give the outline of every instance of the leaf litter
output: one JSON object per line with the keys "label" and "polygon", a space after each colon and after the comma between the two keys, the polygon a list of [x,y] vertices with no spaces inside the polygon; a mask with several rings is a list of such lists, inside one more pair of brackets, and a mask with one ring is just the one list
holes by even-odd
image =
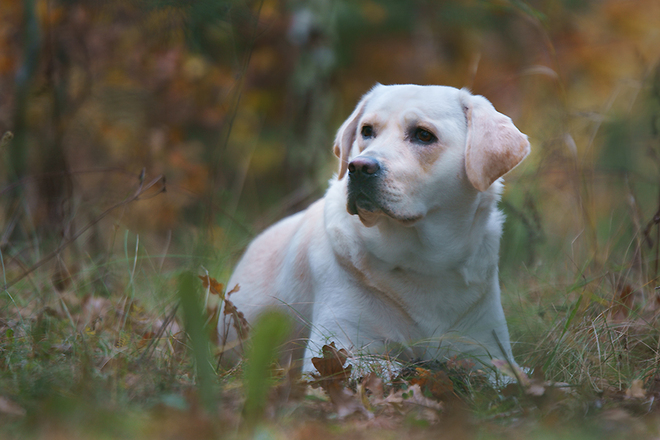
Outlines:
{"label": "leaf litter", "polygon": [[[370,370],[361,371],[353,367],[363,362],[332,342],[322,347],[321,356],[311,359],[317,372],[301,378],[275,363],[270,367],[274,385],[267,394],[263,416],[256,423],[289,438],[305,438],[310,432],[331,438],[336,432],[366,431],[403,435],[419,428],[428,433],[438,432],[458,438],[469,438],[486,428],[495,437],[545,426],[559,429],[581,412],[591,413],[593,422],[608,433],[626,431],[626,425],[635,432],[644,432],[648,415],[657,410],[655,403],[660,394],[660,378],[648,376],[633,380],[626,388],[607,387],[595,395],[560,382],[547,381],[541,366],[529,371],[503,361],[492,361],[497,372],[512,379],[504,386],[494,386],[489,373],[474,368],[472,362],[456,358],[443,362],[415,362],[401,366],[385,358],[368,364]],[[201,407],[189,363],[187,336],[176,315],[176,307],[164,316],[151,313],[137,301],[124,297],[118,302],[99,296],[87,295],[79,299],[63,290],[60,305],[35,308],[33,313],[23,315],[35,325],[72,325],[85,344],[98,343],[93,366],[103,376],[116,379],[116,383],[137,399],[154,383],[152,366],[160,363],[174,373],[169,394],[164,394],[150,412],[153,418],[147,430],[154,438],[167,431],[191,434],[188,438],[206,438],[227,430],[240,432],[246,428],[243,413],[245,385],[241,380],[243,363],[231,370],[218,369],[218,413],[209,415]],[[232,304],[227,312],[220,312],[231,296],[240,293],[239,285],[225,293],[225,286],[208,276],[200,278],[207,295],[205,302],[209,335],[215,333],[218,318],[228,325],[244,329],[243,342],[250,344],[250,327],[242,313]],[[0,392],[0,417],[23,418],[31,411],[16,394]],[[17,320],[3,319],[0,323],[4,345],[29,338]],[[79,347],[60,336],[44,333],[54,341],[50,349],[70,358]],[[34,356],[47,356],[43,351],[35,351]],[[140,359],[150,363],[140,367]]]}

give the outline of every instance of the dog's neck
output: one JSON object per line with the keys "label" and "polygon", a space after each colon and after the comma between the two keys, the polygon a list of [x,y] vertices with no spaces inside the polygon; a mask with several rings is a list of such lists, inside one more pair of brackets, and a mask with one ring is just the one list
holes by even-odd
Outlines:
{"label": "dog's neck", "polygon": [[[447,273],[439,273],[438,268],[448,269],[460,274],[467,284],[483,282],[496,271],[503,220],[503,215],[497,209],[497,204],[501,190],[501,183],[497,182],[486,192],[472,192],[452,207],[431,209],[423,219],[411,226],[405,226],[395,220],[385,216],[379,219],[374,226],[367,228],[354,215],[350,222],[336,222],[331,218],[326,218],[327,233],[335,234],[335,243],[342,243],[343,233],[335,226],[348,224],[355,229],[356,233],[350,235],[362,241],[361,247],[348,242],[334,250],[343,257],[355,262],[369,259],[383,270],[401,270],[434,277],[444,277]],[[329,196],[325,203],[345,203],[341,197]],[[353,249],[362,249],[367,252],[360,255],[353,255]]]}
{"label": "dog's neck", "polygon": [[407,266],[410,270],[425,273],[436,273],[438,267],[449,268],[464,267],[466,262],[480,256],[487,261],[497,261],[482,254],[489,251],[498,254],[502,223],[496,207],[496,200],[488,194],[477,193],[472,201],[446,209],[442,207],[430,210],[423,220],[410,227],[402,226],[392,219],[384,218],[373,230],[363,231],[366,246],[377,258],[397,264]]}

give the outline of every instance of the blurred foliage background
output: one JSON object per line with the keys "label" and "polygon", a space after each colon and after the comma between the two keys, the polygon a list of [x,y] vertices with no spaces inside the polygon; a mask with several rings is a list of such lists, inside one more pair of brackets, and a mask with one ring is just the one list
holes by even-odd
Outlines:
{"label": "blurred foliage background", "polygon": [[[532,155],[509,175],[501,207],[507,215],[501,255],[501,283],[517,359],[523,365],[543,364],[548,377],[602,388],[606,378],[622,391],[631,377],[657,377],[657,329],[660,202],[660,3],[656,0],[410,0],[96,0],[3,0],[0,9],[0,259],[4,286],[0,314],[0,369],[7,379],[0,394],[12,396],[37,418],[40,398],[57,394],[94,375],[104,378],[115,401],[144,399],[194,381],[181,356],[183,341],[173,336],[160,356],[150,354],[155,329],[168,327],[176,314],[173,277],[180,268],[203,265],[217,279],[224,282],[247,242],[268,225],[321,197],[338,165],[331,152],[334,132],[375,82],[437,84],[465,87],[486,97],[531,138]],[[645,323],[635,344],[626,329],[599,343],[595,322],[602,334],[631,316],[631,310],[640,310]],[[166,320],[150,316],[135,300],[159,302]],[[61,406],[58,399],[45,404],[45,414]],[[138,381],[136,365],[146,365]]]}
{"label": "blurred foliage background", "polygon": [[98,265],[126,247],[127,230],[162,266],[176,268],[184,257],[200,252],[200,241],[211,256],[206,265],[223,280],[246,243],[269,223],[298,210],[322,195],[337,166],[330,150],[335,130],[360,98],[375,83],[441,84],[467,88],[486,97],[532,139],[532,155],[510,175],[502,206],[508,217],[502,252],[503,287],[526,277],[525,292],[533,296],[537,285],[571,283],[588,267],[603,275],[614,290],[623,280],[647,291],[657,276],[657,237],[660,152],[660,5],[656,0],[550,1],[495,0],[491,1],[297,0],[140,0],[136,1],[4,0],[0,9],[0,133],[6,133],[2,146],[0,230],[5,280],[20,276],[46,255],[55,283],[73,279],[85,260]]}
{"label": "blurred foliage background", "polygon": [[[170,243],[184,253],[202,228],[211,233],[213,247],[221,256],[239,250],[257,230],[320,197],[336,166],[330,149],[334,132],[361,96],[377,82],[437,84],[465,87],[488,98],[532,138],[533,154],[511,177],[504,205],[511,223],[503,252],[504,263],[541,264],[538,247],[543,243],[559,254],[585,250],[590,257],[605,261],[616,237],[631,241],[630,210],[644,223],[655,209],[659,101],[657,63],[660,52],[660,5],[654,0],[620,1],[524,1],[264,0],[204,0],[189,2],[175,0],[101,1],[4,0],[0,13],[0,132],[15,135],[2,149],[2,244],[12,254],[27,252],[23,238],[40,236],[38,246],[56,247],[107,208],[135,190],[143,167],[146,181],[159,175],[166,176],[166,193],[125,205],[97,224],[73,248],[94,258],[108,253],[118,229],[126,228],[163,248]],[[638,191],[652,198],[629,208],[630,196]],[[554,236],[571,237],[567,240],[547,240]]]}

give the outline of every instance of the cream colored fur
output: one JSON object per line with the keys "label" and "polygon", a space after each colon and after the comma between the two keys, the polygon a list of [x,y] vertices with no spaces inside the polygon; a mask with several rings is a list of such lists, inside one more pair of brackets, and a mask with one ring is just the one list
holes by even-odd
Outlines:
{"label": "cream colored fur", "polygon": [[[496,206],[502,189],[500,177],[519,163],[530,152],[527,138],[517,130],[509,118],[497,112],[486,99],[452,87],[403,85],[387,86],[378,85],[366,94],[339,130],[334,150],[340,159],[339,174],[331,180],[326,195],[309,208],[270,227],[252,242],[227,285],[240,284],[240,291],[230,298],[251,323],[269,306],[288,310],[297,322],[289,352],[293,361],[302,361],[306,370],[311,368],[310,358],[318,355],[322,345],[331,341],[356,353],[392,354],[402,359],[443,359],[459,354],[489,365],[488,358],[512,358],[508,332],[501,303],[497,264],[503,216]],[[348,213],[349,162],[366,158],[377,160],[381,167],[372,190],[366,191],[376,204],[365,202],[358,184],[351,186],[354,194],[357,190],[356,215]],[[418,128],[432,134],[437,141],[426,144],[417,139]],[[232,334],[224,335],[230,344],[236,335]]]}

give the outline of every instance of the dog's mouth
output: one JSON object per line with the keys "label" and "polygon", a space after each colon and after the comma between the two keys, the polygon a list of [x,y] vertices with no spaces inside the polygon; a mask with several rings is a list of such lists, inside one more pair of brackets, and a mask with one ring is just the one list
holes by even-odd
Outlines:
{"label": "dog's mouth", "polygon": [[369,197],[365,193],[361,193],[355,197],[349,197],[347,205],[347,211],[352,215],[357,215],[364,226],[369,227],[374,226],[377,221],[379,216],[383,214],[382,209]]}
{"label": "dog's mouth", "polygon": [[422,219],[423,215],[405,216],[398,215],[387,207],[380,204],[363,192],[360,193],[349,197],[347,205],[347,210],[350,215],[358,215],[360,220],[365,227],[371,227],[375,225],[381,216],[386,216],[400,223],[405,226],[411,226]]}
{"label": "dog's mouth", "polygon": [[379,204],[376,202],[368,195],[362,191],[357,194],[350,194],[348,198],[347,211],[352,215],[359,214],[359,211],[374,213],[381,210]]}

